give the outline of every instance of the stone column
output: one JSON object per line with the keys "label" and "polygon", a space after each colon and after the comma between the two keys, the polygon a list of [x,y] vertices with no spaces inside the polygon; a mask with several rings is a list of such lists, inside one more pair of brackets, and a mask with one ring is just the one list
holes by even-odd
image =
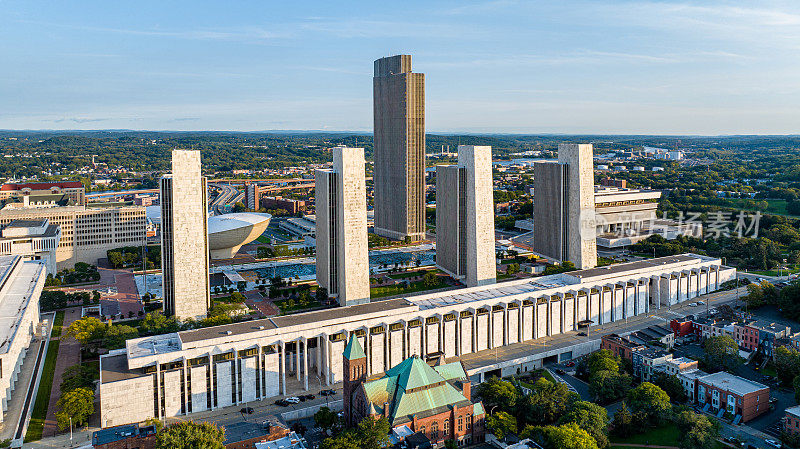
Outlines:
{"label": "stone column", "polygon": [[565,333],[565,325],[564,325],[566,313],[565,309],[566,303],[566,296],[564,292],[558,294],[560,301],[560,333]]}
{"label": "stone column", "polygon": [[518,342],[524,342],[524,300],[518,300]]}
{"label": "stone column", "polygon": [[295,340],[295,368],[296,380],[299,381],[301,380],[301,342],[300,338]]}
{"label": "stone column", "polygon": [[286,374],[286,366],[287,362],[285,342],[281,341],[279,343],[279,348],[280,352],[279,357],[280,362],[279,365],[279,369],[281,377],[281,389],[280,391],[282,395],[287,395]]}
{"label": "stone column", "polygon": [[308,391],[309,380],[308,357],[308,348],[307,341],[304,336],[301,338],[303,345],[303,369],[304,391]]}
{"label": "stone column", "polygon": [[547,308],[546,306],[547,314],[546,335],[551,337],[552,333],[552,312],[551,308],[552,304],[552,299],[551,295],[548,295],[547,300]]}
{"label": "stone column", "polygon": [[188,401],[188,392],[190,385],[191,379],[187,375],[187,361],[185,357],[182,357],[182,367],[183,385],[182,389],[183,405],[184,414],[189,414]]}
{"label": "stone column", "polygon": [[317,342],[316,351],[316,374],[319,378],[322,374],[322,352],[323,348],[322,343],[323,343],[323,339],[322,335],[315,337]]}
{"label": "stone column", "polygon": [[462,328],[460,311],[455,311],[455,321],[454,326],[456,335],[455,336],[455,356],[461,356]]}
{"label": "stone column", "polygon": [[471,320],[472,332],[471,338],[472,336],[472,353],[477,352],[477,346],[478,348],[477,339],[477,309],[473,308],[469,308],[472,314]]}
{"label": "stone column", "polygon": [[239,362],[238,355],[238,351],[233,349],[234,357],[232,364],[233,383],[234,403],[238,405],[240,403],[239,398],[239,384],[238,379],[239,371],[238,360]]}
{"label": "stone column", "polygon": [[216,387],[214,380],[214,365],[213,356],[211,352],[207,352],[208,366],[207,364],[208,375],[211,381],[209,382],[210,386],[208,393],[210,400],[211,405],[210,409],[213,410],[216,408],[214,398]]}
{"label": "stone column", "polygon": [[161,386],[162,380],[160,368],[160,363],[156,362],[156,386],[157,410],[157,414],[156,419],[163,419],[162,413],[161,398]]}

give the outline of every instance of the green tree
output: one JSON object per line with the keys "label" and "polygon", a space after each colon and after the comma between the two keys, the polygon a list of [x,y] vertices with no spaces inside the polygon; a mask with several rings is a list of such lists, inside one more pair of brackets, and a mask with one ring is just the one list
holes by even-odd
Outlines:
{"label": "green tree", "polygon": [[198,423],[190,421],[182,421],[166,427],[156,435],[156,449],[224,449],[225,433],[224,429],[215,424],[206,422]]}
{"label": "green tree", "polygon": [[528,427],[524,430],[521,436],[524,438],[531,438],[535,440],[542,441],[545,449],[598,449],[596,441],[586,430],[582,429],[573,423],[569,423],[560,426]]}
{"label": "green tree", "polygon": [[125,325],[110,325],[105,329],[105,333],[103,337],[103,346],[109,349],[118,349],[125,346],[125,341],[134,338],[138,338],[138,330],[133,327]]}
{"label": "green tree", "polygon": [[371,417],[365,417],[354,427],[346,430],[338,435],[324,439],[320,445],[321,449],[384,449],[389,443],[388,434],[390,430],[390,425],[386,418],[375,419]]}
{"label": "green tree", "polygon": [[631,409],[635,413],[640,413],[647,422],[641,424],[659,425],[666,419],[671,409],[670,399],[666,392],[657,386],[649,382],[643,382],[628,393],[627,402]]}
{"label": "green tree", "polygon": [[631,377],[627,374],[620,374],[607,370],[603,370],[594,374],[591,378],[589,384],[589,390],[595,401],[603,404],[612,402],[625,396],[631,388]]}
{"label": "green tree", "polygon": [[164,316],[160,311],[154,311],[145,315],[145,317],[141,322],[140,327],[144,332],[154,334],[173,332],[179,330],[180,326],[174,318]]}
{"label": "green tree", "polygon": [[57,424],[60,430],[68,428],[71,422],[73,426],[77,427],[87,423],[88,418],[94,413],[94,391],[86,388],[79,388],[62,393],[57,403],[58,411],[56,412]]}
{"label": "green tree", "polygon": [[704,344],[705,354],[705,362],[711,369],[732,371],[742,363],[742,359],[738,354],[738,345],[732,337],[725,335],[720,336],[710,337],[706,339]]}
{"label": "green tree", "polygon": [[603,407],[587,401],[575,401],[568,411],[558,420],[559,424],[564,424],[573,423],[585,430],[593,437],[597,444],[598,448],[602,449],[608,446],[608,437],[607,435],[609,423],[608,411]]}
{"label": "green tree", "polygon": [[776,371],[781,382],[785,385],[789,385],[800,372],[800,352],[794,349],[783,346],[779,346],[775,349],[774,358]]}
{"label": "green tree", "polygon": [[423,284],[426,288],[430,288],[435,286],[439,283],[438,278],[434,273],[428,272],[423,276]]}
{"label": "green tree", "polygon": [[508,413],[500,411],[492,415],[486,417],[486,423],[489,428],[496,437],[501,440],[505,440],[506,436],[512,434],[517,435],[517,419]]}
{"label": "green tree", "polygon": [[573,403],[579,400],[579,396],[573,392],[569,390],[566,384],[558,382],[552,382],[543,377],[536,381],[530,394],[523,397],[518,401],[519,405],[519,411],[518,415],[524,425],[538,425],[553,424],[571,407]]}
{"label": "green tree", "polygon": [[488,407],[498,406],[503,411],[512,412],[521,394],[514,385],[497,377],[490,377],[489,380],[477,385],[476,392]]}
{"label": "green tree", "polygon": [[613,373],[619,373],[620,358],[611,352],[610,350],[602,349],[603,350],[596,351],[590,354],[587,359],[587,366],[590,377],[601,371],[609,371]]}
{"label": "green tree", "polygon": [[91,341],[102,339],[104,336],[108,325],[96,318],[86,316],[75,321],[67,327],[66,334],[84,345]]}
{"label": "green tree", "polygon": [[684,403],[688,399],[681,381],[674,375],[670,375],[664,372],[656,372],[652,379],[652,383],[665,391],[671,400],[676,403]]}
{"label": "green tree", "polygon": [[795,395],[796,402],[800,403],[800,374],[793,379],[793,380],[792,384]]}
{"label": "green tree", "polygon": [[718,446],[717,440],[720,434],[721,426],[719,422],[715,419],[687,410],[678,414],[676,418],[676,423],[680,432],[678,440],[681,449],[712,449]]}
{"label": "green tree", "polygon": [[623,401],[619,409],[615,412],[613,422],[613,434],[620,436],[626,436],[634,433],[633,418],[625,402]]}
{"label": "green tree", "polygon": [[124,266],[125,262],[124,257],[121,252],[117,251],[109,251],[107,254],[108,261],[111,266],[115,268],[120,268]]}
{"label": "green tree", "polygon": [[80,364],[76,364],[65,369],[60,386],[60,390],[62,393],[80,388],[94,390],[94,382],[98,376],[97,370],[87,365]]}
{"label": "green tree", "polygon": [[321,407],[314,415],[315,424],[326,432],[335,426],[338,420],[337,414],[327,407]]}

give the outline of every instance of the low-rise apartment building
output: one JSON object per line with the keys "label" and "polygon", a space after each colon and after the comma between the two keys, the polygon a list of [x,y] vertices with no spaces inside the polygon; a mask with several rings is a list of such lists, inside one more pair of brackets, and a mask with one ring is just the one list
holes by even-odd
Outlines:
{"label": "low-rise apartment building", "polygon": [[624,337],[617,334],[608,334],[601,337],[601,349],[609,350],[614,354],[625,360],[632,361],[633,353],[639,350],[645,349],[647,345],[637,342],[631,341],[628,337]]}
{"label": "low-rise apartment building", "polygon": [[638,376],[643,381],[650,381],[658,366],[663,364],[672,359],[673,355],[663,349],[651,347],[648,347],[632,353],[632,364],[634,375]]}
{"label": "low-rise apartment building", "polygon": [[687,397],[692,403],[696,402],[697,390],[697,379],[698,379],[709,374],[698,369],[691,369],[677,373],[677,376],[682,385]]}
{"label": "low-rise apartment building", "polygon": [[711,408],[715,411],[723,410],[734,417],[734,421],[738,419],[742,422],[747,422],[769,411],[770,390],[766,385],[724,372],[720,372],[697,378],[697,402],[707,409]]}
{"label": "low-rise apartment building", "polygon": [[795,435],[795,436],[800,435],[800,404],[792,407],[785,409],[785,414],[783,426],[783,430],[788,434]]}

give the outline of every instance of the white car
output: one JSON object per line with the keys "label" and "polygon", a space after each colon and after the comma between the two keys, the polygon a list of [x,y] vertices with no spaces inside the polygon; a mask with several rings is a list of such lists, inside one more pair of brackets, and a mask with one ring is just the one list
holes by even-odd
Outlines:
{"label": "white car", "polygon": [[779,442],[775,440],[770,439],[766,439],[765,442],[768,445],[777,449],[778,449],[782,448],[782,444]]}
{"label": "white car", "polygon": [[289,397],[284,400],[287,402],[293,404],[298,404],[300,401],[301,400],[297,397]]}
{"label": "white car", "polygon": [[696,304],[699,305],[703,305],[706,303],[703,301],[697,301]]}

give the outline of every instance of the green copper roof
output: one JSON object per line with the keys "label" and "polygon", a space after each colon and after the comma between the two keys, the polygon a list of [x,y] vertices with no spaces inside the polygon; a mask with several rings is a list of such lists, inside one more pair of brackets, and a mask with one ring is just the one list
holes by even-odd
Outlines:
{"label": "green copper roof", "polygon": [[457,404],[461,406],[470,402],[462,393],[448,381],[458,379],[466,379],[467,377],[460,362],[435,367],[431,367],[417,356],[409,358],[387,371],[383,377],[363,384],[364,392],[367,398],[376,410],[385,408],[383,404],[387,404],[390,422],[394,422],[399,418],[409,419],[411,416],[434,410],[453,406]]}
{"label": "green copper roof", "polygon": [[478,416],[486,413],[483,407],[482,402],[479,402],[474,404],[473,409],[473,416]]}
{"label": "green copper roof", "polygon": [[438,366],[434,366],[433,369],[443,377],[446,381],[455,380],[466,380],[468,376],[467,375],[461,363],[459,362],[454,362],[447,364]]}
{"label": "green copper roof", "polygon": [[405,390],[413,389],[439,382],[445,380],[436,371],[420,358],[416,357],[410,357],[386,372],[386,376],[398,378],[398,385]]}
{"label": "green copper roof", "polygon": [[351,335],[350,339],[344,350],[343,354],[344,358],[349,360],[353,360],[367,357],[363,349],[355,335]]}

